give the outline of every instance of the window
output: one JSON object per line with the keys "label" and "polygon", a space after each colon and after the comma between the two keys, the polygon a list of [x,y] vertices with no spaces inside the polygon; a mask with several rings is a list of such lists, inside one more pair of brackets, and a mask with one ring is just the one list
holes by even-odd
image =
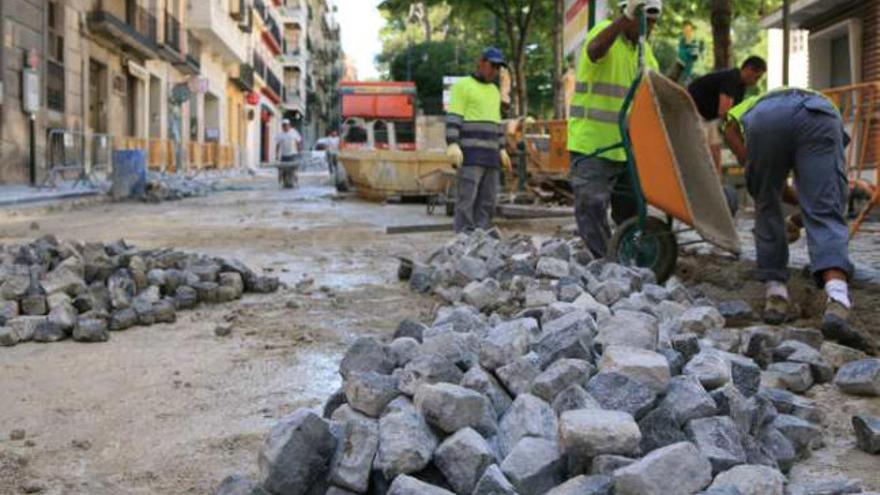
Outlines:
{"label": "window", "polygon": [[809,42],[809,65],[810,87],[820,89],[859,83],[861,79],[861,56],[862,24],[861,20],[856,18],[850,18],[820,31],[810,33]]}
{"label": "window", "polygon": [[61,112],[65,112],[65,80],[64,57],[64,18],[63,14],[64,8],[62,2],[52,1],[48,5],[48,26],[47,65],[46,83],[47,87],[47,105],[49,109]]}

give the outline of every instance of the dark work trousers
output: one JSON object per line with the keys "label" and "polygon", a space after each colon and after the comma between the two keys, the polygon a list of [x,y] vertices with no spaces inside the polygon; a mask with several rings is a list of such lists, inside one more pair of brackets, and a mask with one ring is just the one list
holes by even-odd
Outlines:
{"label": "dark work trousers", "polygon": [[851,277],[853,268],[848,255],[849,234],[845,216],[848,191],[844,151],[848,140],[841,118],[831,102],[818,95],[800,91],[792,91],[765,98],[744,115],[743,121],[748,157],[746,172],[747,187],[756,204],[754,233],[757,253],[758,275],[761,280],[785,282],[788,278],[789,253],[782,206],[782,192],[789,174],[793,171],[806,231],[811,271],[821,287],[821,272],[830,269],[839,269]]}
{"label": "dark work trousers", "polygon": [[455,202],[454,231],[458,233],[463,232],[471,232],[477,228],[487,230],[491,227],[499,184],[500,171],[498,167],[465,166],[460,167],[457,174],[457,191]]}
{"label": "dark work trousers", "polygon": [[633,190],[631,178],[625,162],[612,161],[599,158],[589,158],[584,155],[572,152],[570,156],[570,181],[575,197],[575,217],[579,235],[583,238],[593,255],[603,259],[607,253],[607,245],[611,235],[611,229],[608,218],[608,209],[611,205],[611,217],[617,225],[638,214],[638,209]]}

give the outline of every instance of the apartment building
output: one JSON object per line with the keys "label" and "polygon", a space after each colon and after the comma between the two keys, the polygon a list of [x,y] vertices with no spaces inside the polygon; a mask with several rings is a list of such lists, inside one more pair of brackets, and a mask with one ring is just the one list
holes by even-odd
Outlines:
{"label": "apartment building", "polygon": [[[338,43],[338,31],[325,0],[309,0],[309,6],[279,0],[1,0],[0,5],[0,139],[0,183],[41,183],[53,167],[66,166],[109,167],[112,150],[137,148],[147,151],[149,167],[158,170],[174,170],[178,159],[186,169],[254,166],[275,160],[273,142],[283,117],[295,117],[303,127],[313,128],[312,138],[327,129],[334,114],[329,110],[333,92],[325,87],[319,102],[308,84],[309,73],[326,74],[325,62],[309,67],[308,25],[311,17],[319,21],[320,45]],[[291,44],[286,35],[300,33]],[[292,47],[302,45],[298,59]],[[182,142],[178,155],[176,141]]]}
{"label": "apartment building", "polygon": [[344,57],[341,49],[340,28],[335,19],[335,8],[326,0],[284,0],[280,18],[283,22],[286,42],[282,58],[285,95],[284,101],[285,115],[296,122],[307,144],[311,144],[330,130],[338,127],[340,122],[339,96],[337,88],[344,71]]}

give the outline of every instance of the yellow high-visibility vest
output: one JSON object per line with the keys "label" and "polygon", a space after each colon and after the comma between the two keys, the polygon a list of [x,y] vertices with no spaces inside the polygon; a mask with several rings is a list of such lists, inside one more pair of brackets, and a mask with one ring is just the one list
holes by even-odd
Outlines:
{"label": "yellow high-visibility vest", "polygon": [[468,166],[499,167],[499,152],[504,144],[504,135],[501,123],[501,96],[499,90],[494,84],[483,82],[471,76],[462,79],[454,84],[451,89],[450,100],[446,118],[446,135],[447,143],[458,143],[464,155],[463,165]]}
{"label": "yellow high-visibility vest", "polygon": [[[597,24],[587,35],[577,68],[575,93],[569,108],[568,133],[568,151],[591,155],[600,149],[622,142],[618,121],[618,117],[626,95],[629,89],[639,72],[638,60],[638,46],[620,34],[604,57],[595,63],[591,61],[587,52],[588,45],[596,36],[610,25],[613,21],[607,20]],[[626,161],[626,155],[624,149],[613,149],[597,156],[602,158],[615,161]],[[645,46],[645,63],[648,68],[658,70],[658,64],[650,46]]]}

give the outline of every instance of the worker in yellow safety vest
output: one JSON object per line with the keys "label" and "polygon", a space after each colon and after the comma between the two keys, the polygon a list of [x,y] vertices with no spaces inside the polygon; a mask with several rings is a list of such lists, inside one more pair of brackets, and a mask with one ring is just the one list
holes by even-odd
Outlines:
{"label": "worker in yellow safety vest", "polygon": [[[625,0],[620,3],[622,15],[613,20],[606,20],[597,24],[588,34],[577,66],[575,94],[569,108],[568,131],[568,149],[570,153],[570,181],[575,197],[575,215],[579,234],[595,257],[605,257],[611,231],[608,219],[608,208],[610,203],[614,221],[619,224],[638,213],[626,164],[626,154],[622,147],[607,149],[622,142],[618,119],[625,97],[639,70],[638,49],[639,27],[638,12],[641,7],[647,17],[648,33],[653,29],[662,10],[662,0]],[[646,67],[657,70],[659,66],[650,47],[646,43],[644,57]]]}
{"label": "worker in yellow safety vest", "polygon": [[475,73],[458,81],[452,86],[446,121],[447,154],[457,168],[457,191],[455,201],[454,229],[456,233],[490,228],[500,179],[500,165],[510,168],[510,160],[505,148],[505,138],[501,121],[501,95],[496,83],[500,70],[506,63],[502,52],[496,48],[486,48],[481,56]]}

